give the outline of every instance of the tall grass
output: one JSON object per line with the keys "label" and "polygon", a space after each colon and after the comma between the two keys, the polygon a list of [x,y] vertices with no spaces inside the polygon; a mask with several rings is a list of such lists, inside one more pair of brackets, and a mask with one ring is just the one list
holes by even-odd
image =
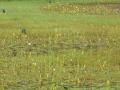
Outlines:
{"label": "tall grass", "polygon": [[[112,11],[110,15],[107,12],[99,14],[95,13],[78,12],[74,13],[64,13],[48,10],[40,9],[48,5],[40,1],[38,1],[42,3],[39,3],[35,1],[30,2],[26,1],[13,1],[9,2],[4,2],[0,3],[0,6],[5,8],[7,10],[6,14],[0,13],[0,90],[83,90],[90,89],[95,90],[99,89],[104,90],[115,90],[113,89],[119,90],[120,81],[119,77],[120,71],[120,58],[119,54],[120,46],[120,37],[119,39],[120,31],[120,18],[119,14],[120,13],[116,14]],[[21,33],[21,28],[26,28],[26,33]],[[64,0],[59,2],[65,3]],[[53,4],[56,6],[59,4]],[[80,1],[76,1],[77,3]]]}

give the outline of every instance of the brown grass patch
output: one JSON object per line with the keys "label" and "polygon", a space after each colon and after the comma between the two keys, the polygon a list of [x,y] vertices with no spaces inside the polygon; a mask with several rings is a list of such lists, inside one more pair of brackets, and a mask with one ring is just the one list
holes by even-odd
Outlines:
{"label": "brown grass patch", "polygon": [[120,12],[120,4],[77,4],[74,3],[70,4],[49,4],[45,6],[41,7],[41,10],[46,11],[52,11],[64,13],[82,13],[97,14],[119,14]]}

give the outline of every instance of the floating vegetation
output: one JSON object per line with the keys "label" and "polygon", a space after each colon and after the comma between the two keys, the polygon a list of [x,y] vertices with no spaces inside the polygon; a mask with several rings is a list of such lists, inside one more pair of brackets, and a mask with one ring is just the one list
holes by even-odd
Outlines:
{"label": "floating vegetation", "polygon": [[96,14],[114,14],[112,13],[116,14],[120,14],[120,4],[82,4],[74,3],[70,3],[68,4],[56,4],[48,5],[41,7],[41,10],[48,11],[52,11],[64,13],[81,13]]}

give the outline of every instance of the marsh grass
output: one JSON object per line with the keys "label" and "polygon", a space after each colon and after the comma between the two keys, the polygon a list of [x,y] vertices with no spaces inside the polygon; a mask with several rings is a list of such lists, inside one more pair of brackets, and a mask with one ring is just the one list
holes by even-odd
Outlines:
{"label": "marsh grass", "polygon": [[119,14],[120,12],[120,4],[119,3],[117,4],[118,3],[112,4],[106,4],[108,3],[104,4],[105,3],[101,4],[97,3],[99,4],[94,3],[96,4],[89,3],[91,4],[86,4],[82,3],[84,4],[79,3],[81,4],[77,3],[69,3],[67,4],[49,4],[42,7],[41,6],[41,10],[46,11],[50,11],[64,13],[81,13],[96,14]]}
{"label": "marsh grass", "polygon": [[[30,33],[26,36],[23,34],[19,33],[12,36],[12,35],[8,36],[9,39],[7,39],[2,42],[0,47],[2,48],[1,53],[1,80],[1,84],[3,88],[8,90],[19,89],[35,89],[49,90],[47,89],[53,90],[53,89],[57,90],[61,89],[66,90],[65,88],[71,89],[74,90],[74,88],[79,89],[92,88],[94,89],[101,88],[119,88],[119,75],[120,67],[119,62],[120,64],[119,55],[119,48],[118,44],[115,44],[120,41],[116,39],[111,36],[102,36],[102,33],[91,33],[93,34],[88,33],[81,36],[80,33],[61,33],[63,32],[55,33],[56,32],[49,33],[41,32],[41,34],[39,33]],[[13,54],[16,53],[15,55]]]}
{"label": "marsh grass", "polygon": [[[38,4],[40,3],[34,1],[29,3],[25,1],[19,2],[21,1],[12,1],[10,2],[2,2],[1,5],[7,8],[9,13],[0,16],[0,31],[1,29],[0,36],[0,90],[85,90],[89,89],[96,90],[120,90],[120,51],[119,53],[120,47],[120,18],[119,13],[111,12],[110,16],[107,12],[99,14],[95,13],[91,14],[92,8],[99,9],[98,7],[82,5],[81,9],[90,7],[91,11],[86,11],[89,13],[83,12],[75,12],[78,14],[70,13],[58,13],[54,10],[54,6],[61,8],[61,4],[51,4],[50,10],[46,11],[46,9],[40,9],[40,7],[47,6],[48,4],[41,1],[44,5]],[[62,5],[62,7],[68,8],[70,12],[70,7],[74,9],[77,4],[69,4],[73,6],[72,7],[67,4]],[[25,27],[28,33],[21,33],[21,29],[19,26]],[[9,6],[10,3],[13,7]],[[13,12],[9,12],[10,9]]]}

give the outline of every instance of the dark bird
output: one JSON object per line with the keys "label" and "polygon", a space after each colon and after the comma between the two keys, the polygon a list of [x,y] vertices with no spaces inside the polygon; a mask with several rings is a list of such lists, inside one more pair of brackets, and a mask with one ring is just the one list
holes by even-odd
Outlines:
{"label": "dark bird", "polygon": [[53,1],[49,0],[49,3],[53,3],[51,2]]}
{"label": "dark bird", "polygon": [[26,34],[27,34],[27,30],[24,28],[22,28],[21,31],[21,33]]}
{"label": "dark bird", "polygon": [[4,13],[6,13],[6,10],[4,9],[1,11]]}

